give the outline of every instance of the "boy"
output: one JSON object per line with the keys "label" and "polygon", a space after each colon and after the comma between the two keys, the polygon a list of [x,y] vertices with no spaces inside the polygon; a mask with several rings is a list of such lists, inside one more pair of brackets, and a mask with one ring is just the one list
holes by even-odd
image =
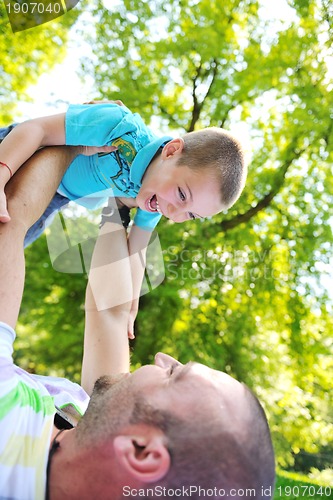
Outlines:
{"label": "boy", "polygon": [[[105,152],[89,156],[80,155],[71,164],[64,176],[51,205],[51,210],[57,210],[71,199],[89,208],[95,208],[104,204],[110,196],[116,197],[120,203],[130,208],[137,208],[128,241],[130,256],[146,248],[152,231],[163,215],[176,222],[211,216],[229,208],[239,197],[245,183],[246,173],[242,149],[238,142],[226,131],[216,128],[209,128],[174,139],[169,136],[158,137],[145,125],[139,115],[131,112],[127,107],[110,102],[97,104],[71,105],[66,113],[30,120],[15,127],[0,144],[0,222],[9,222],[10,216],[7,211],[4,189],[6,183],[21,165],[39,148],[44,146],[63,145],[105,146]],[[142,269],[133,271],[133,287],[134,299],[139,296],[143,273]],[[26,245],[35,240],[43,230],[39,221],[37,232],[28,231]],[[133,311],[136,316],[137,303]]]}

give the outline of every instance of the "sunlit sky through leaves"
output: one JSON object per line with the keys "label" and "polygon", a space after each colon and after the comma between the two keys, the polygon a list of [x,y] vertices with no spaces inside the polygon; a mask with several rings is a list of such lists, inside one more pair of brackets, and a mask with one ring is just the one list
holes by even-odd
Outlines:
{"label": "sunlit sky through leaves", "polygon": [[[17,110],[16,119],[19,120],[65,111],[68,103],[81,102],[94,98],[93,82],[89,76],[84,82],[78,77],[78,72],[80,64],[80,57],[92,55],[91,47],[82,38],[78,38],[77,32],[77,28],[82,21],[79,20],[72,30],[68,48],[68,52],[67,56],[63,62],[55,67],[51,72],[40,77],[38,83],[29,89],[28,93],[32,101],[29,103],[20,103]],[[288,5],[286,0],[276,0],[272,2],[269,0],[262,0],[261,16],[266,21],[271,21],[270,26],[270,37],[273,37],[279,31],[286,28],[292,20],[293,10]],[[119,3],[119,0],[104,0],[105,7],[110,10],[115,9]],[[87,20],[85,20],[85,31],[88,25]]]}

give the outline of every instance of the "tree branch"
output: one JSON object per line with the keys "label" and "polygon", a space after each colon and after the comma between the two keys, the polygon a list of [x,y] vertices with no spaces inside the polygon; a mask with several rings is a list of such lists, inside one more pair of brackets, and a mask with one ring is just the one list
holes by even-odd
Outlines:
{"label": "tree branch", "polygon": [[211,91],[212,86],[216,78],[218,69],[218,64],[216,60],[217,59],[213,59],[212,63],[209,69],[204,72],[204,78],[207,78],[212,75],[211,81],[210,82],[206,93],[204,97],[199,101],[197,96],[196,91],[198,84],[198,80],[201,75],[202,71],[202,65],[200,64],[197,69],[197,72],[195,76],[192,80],[193,84],[192,90],[193,104],[193,108],[191,121],[188,129],[188,133],[194,130],[196,122],[199,120],[201,111],[204,103],[206,99]]}
{"label": "tree branch", "polygon": [[[241,224],[249,221],[250,220],[261,211],[265,209],[270,205],[272,201],[282,188],[284,184],[286,174],[290,166],[291,166],[295,159],[299,158],[306,148],[297,151],[292,147],[293,157],[285,161],[285,162],[279,170],[275,180],[274,187],[253,207],[252,207],[244,213],[237,215],[231,219],[223,220],[220,225],[221,229],[225,232],[234,228]],[[297,142],[297,138],[296,138],[294,142]]]}
{"label": "tree branch", "polygon": [[188,130],[188,132],[192,132],[194,129],[195,125],[198,120],[199,119],[202,106],[202,103],[199,103],[196,93],[197,86],[197,82],[201,72],[201,63],[197,68],[196,75],[193,77],[192,82],[192,89],[193,107],[191,121]]}

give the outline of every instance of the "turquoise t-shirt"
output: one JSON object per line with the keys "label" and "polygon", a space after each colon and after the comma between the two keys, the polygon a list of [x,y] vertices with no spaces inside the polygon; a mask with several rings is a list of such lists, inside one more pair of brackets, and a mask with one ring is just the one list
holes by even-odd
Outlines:
{"label": "turquoise t-shirt", "polygon": [[[88,208],[96,208],[103,205],[110,196],[135,198],[140,190],[144,173],[159,148],[172,139],[170,136],[158,137],[147,127],[137,113],[132,113],[127,107],[109,103],[103,103],[94,105],[70,105],[66,114],[66,145],[78,145],[97,146],[110,145],[117,146],[117,151],[107,154],[102,153],[87,157],[83,155],[78,156],[72,163],[65,174],[59,187],[59,192],[67,197]],[[160,220],[161,215],[138,209],[133,222],[138,226],[151,231]]]}

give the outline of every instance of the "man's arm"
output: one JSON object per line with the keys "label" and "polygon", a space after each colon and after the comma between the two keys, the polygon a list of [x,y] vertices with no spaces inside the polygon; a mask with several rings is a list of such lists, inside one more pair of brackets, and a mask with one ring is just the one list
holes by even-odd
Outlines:
{"label": "man's arm", "polygon": [[121,225],[111,222],[106,222],[101,229],[94,250],[86,293],[86,319],[84,345],[84,351],[81,381],[83,388],[90,394],[97,379],[101,376],[129,372],[129,351],[127,329],[129,314],[132,302],[132,292],[131,269],[128,251],[126,230]]}
{"label": "man's arm", "polygon": [[[24,238],[27,230],[40,216],[47,206],[58,186],[68,166],[79,152],[78,148],[71,148],[61,147],[59,148],[47,148],[35,154],[12,179],[7,185],[6,192],[9,208],[12,214],[12,220],[6,224],[0,224],[0,245],[1,249],[0,270],[0,320],[15,328],[20,307],[24,284],[25,268],[23,245]],[[48,174],[51,168],[53,172],[52,176]]]}
{"label": "man's arm", "polygon": [[[24,238],[27,231],[43,213],[53,196],[69,164],[83,151],[83,147],[62,147],[46,148],[37,152],[27,161],[6,186],[6,193],[8,204],[13,219],[5,224],[0,224],[0,246],[1,250],[0,267],[0,320],[15,328],[21,302],[24,284],[25,268],[23,245]],[[104,148],[84,148],[85,154],[95,154],[96,149],[103,152]]]}
{"label": "man's arm", "polygon": [[139,304],[139,299],[146,266],[146,257],[147,249],[152,233],[149,231],[144,230],[134,224],[130,230],[128,241],[128,246],[130,258],[133,293],[132,303],[129,317],[128,332],[129,338],[134,338],[134,323],[138,312]]}
{"label": "man's arm", "polygon": [[[134,338],[134,324],[138,311],[140,295],[145,272],[147,247],[151,238],[151,231],[145,230],[134,223],[131,227],[127,239],[128,251],[130,258],[132,285],[132,303],[129,316],[128,331],[128,337],[132,339]],[[133,208],[137,208],[136,200],[132,198],[117,197],[116,199],[112,198],[109,199],[109,207],[112,213],[112,205],[116,202],[114,208],[119,211],[119,223],[121,218],[127,229],[128,223],[130,220],[129,213],[129,209]],[[127,214],[120,214],[123,209],[128,210],[128,222],[127,219]]]}

